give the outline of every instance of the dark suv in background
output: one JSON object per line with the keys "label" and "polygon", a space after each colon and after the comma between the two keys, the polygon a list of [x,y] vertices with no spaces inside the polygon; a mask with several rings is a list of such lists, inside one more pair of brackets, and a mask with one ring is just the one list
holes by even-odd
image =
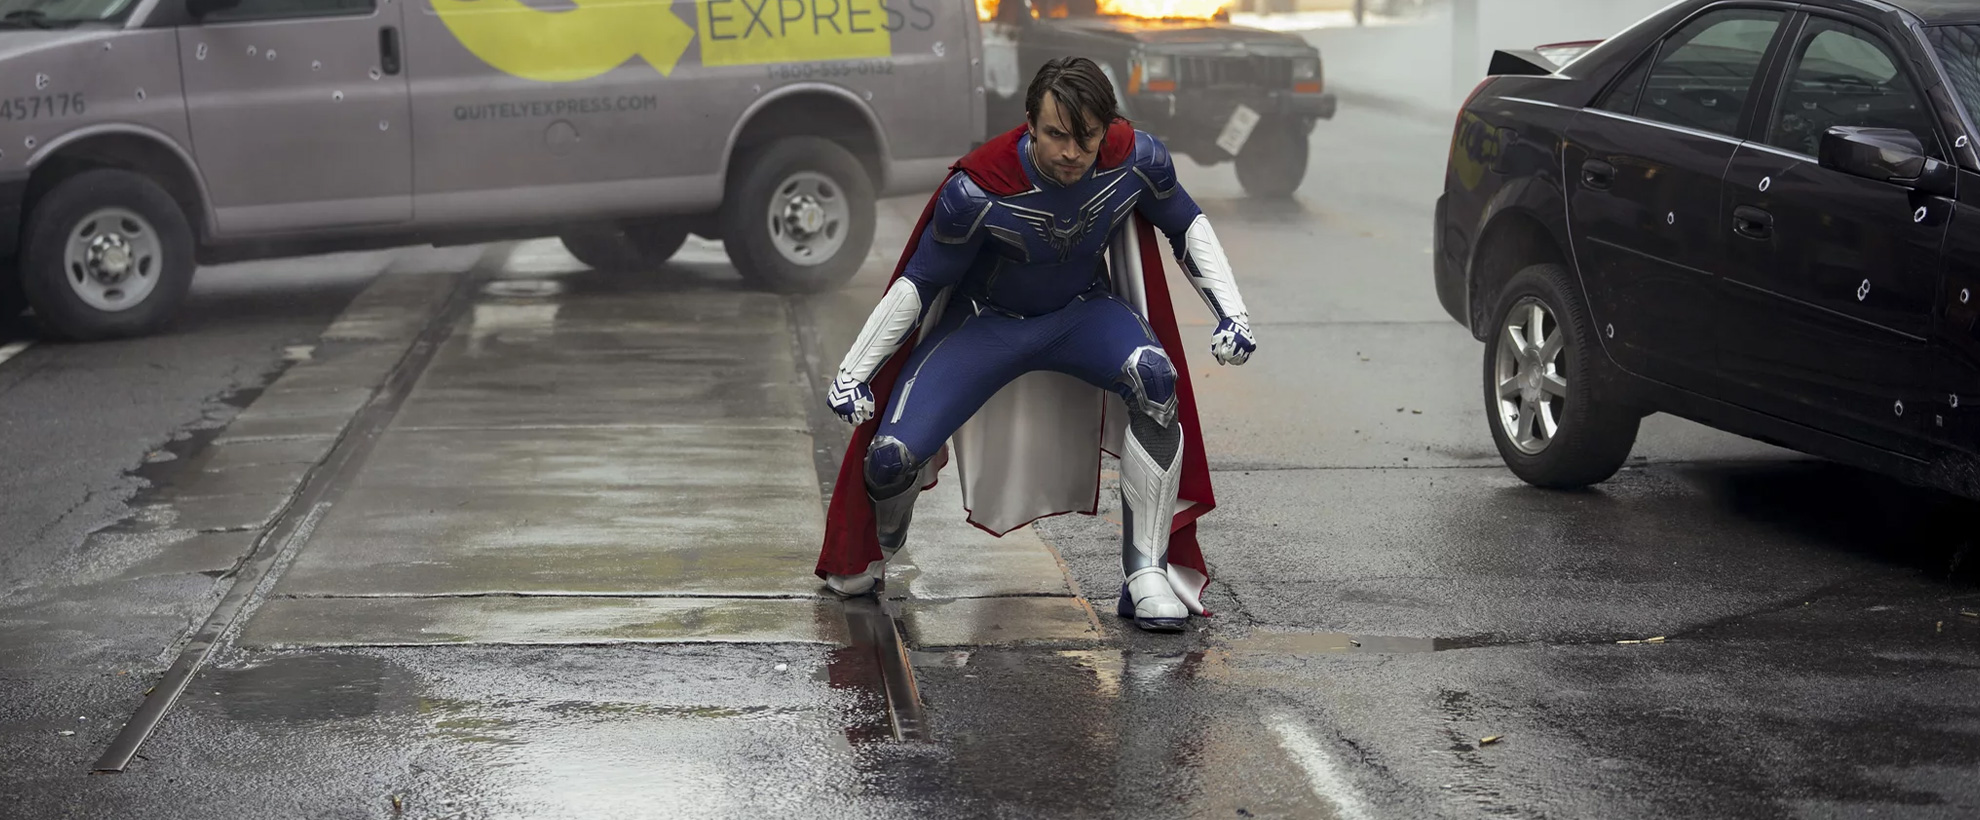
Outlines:
{"label": "dark suv in background", "polygon": [[1207,166],[1235,160],[1237,175],[1248,195],[1274,198],[1292,195],[1306,174],[1310,134],[1318,120],[1333,118],[1336,98],[1325,91],[1320,51],[1296,35],[1233,25],[1214,3],[1155,0],[977,0],[985,47],[987,131],[994,136],[1023,122],[1024,93],[1036,71],[1048,60],[1069,54],[1093,58],[1110,77],[1124,113],[1141,129],[1161,138],[1171,150]]}
{"label": "dark suv in background", "polygon": [[1434,247],[1436,290],[1446,310],[1483,342],[1483,398],[1493,436],[1509,469],[1536,486],[1575,487],[1606,480],[1626,460],[1642,416],[1656,411],[1972,497],[1980,497],[1980,293],[1980,165],[1973,114],[1980,111],[1980,2],[1841,0],[1690,0],[1671,5],[1559,67],[1532,52],[1502,51],[1458,115],[1443,194],[1436,207]]}

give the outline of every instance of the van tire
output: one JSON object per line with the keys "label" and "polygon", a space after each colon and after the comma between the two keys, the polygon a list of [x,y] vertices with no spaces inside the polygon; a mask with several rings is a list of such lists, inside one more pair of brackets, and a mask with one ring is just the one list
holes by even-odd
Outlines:
{"label": "van tire", "polygon": [[1297,120],[1276,116],[1266,116],[1260,121],[1235,160],[1236,172],[1241,185],[1249,196],[1262,199],[1283,199],[1291,196],[1302,183],[1307,171],[1310,146]]}
{"label": "van tire", "polygon": [[581,262],[594,269],[602,271],[625,271],[663,264],[673,257],[685,243],[688,232],[685,228],[662,222],[623,222],[573,228],[562,233],[559,238],[567,251]]}
{"label": "van tire", "polygon": [[[733,167],[740,172],[733,175],[721,211],[721,232],[728,255],[745,281],[756,288],[785,293],[810,293],[839,288],[860,269],[872,245],[876,220],[875,187],[858,159],[837,143],[818,137],[787,137],[742,155]],[[816,205],[824,215],[815,237],[794,233],[779,235],[771,223],[772,202],[791,203],[802,201]],[[807,248],[822,256],[810,265],[791,258],[792,253],[802,254]]]}
{"label": "van tire", "polygon": [[[190,222],[176,200],[157,182],[144,175],[120,169],[90,169],[61,180],[36,201],[24,227],[20,272],[22,289],[41,326],[51,336],[73,342],[144,336],[160,329],[172,318],[188,291],[195,272],[194,238]],[[117,236],[120,248],[129,248],[134,271],[118,285],[105,285],[80,258],[89,248],[78,236],[91,228],[96,236]],[[136,288],[144,289],[135,297],[129,292]]]}

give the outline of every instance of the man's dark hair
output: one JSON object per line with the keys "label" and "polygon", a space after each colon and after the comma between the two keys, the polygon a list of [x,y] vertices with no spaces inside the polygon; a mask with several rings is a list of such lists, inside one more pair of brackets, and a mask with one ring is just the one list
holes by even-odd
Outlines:
{"label": "man's dark hair", "polygon": [[1089,142],[1092,132],[1081,113],[1091,117],[1103,131],[1119,116],[1116,99],[1111,83],[1098,65],[1089,58],[1070,56],[1050,60],[1038,71],[1028,89],[1025,101],[1026,121],[1036,124],[1044,93],[1050,91],[1061,108],[1072,121],[1065,125],[1082,147]]}

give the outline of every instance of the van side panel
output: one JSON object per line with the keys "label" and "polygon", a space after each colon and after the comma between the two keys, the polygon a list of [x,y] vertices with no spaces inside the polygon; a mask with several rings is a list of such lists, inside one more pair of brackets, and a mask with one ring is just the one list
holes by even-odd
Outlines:
{"label": "van side panel", "polygon": [[720,204],[731,135],[741,132],[743,115],[785,86],[828,84],[846,92],[817,98],[831,105],[864,107],[859,119],[880,122],[878,141],[892,160],[922,158],[922,179],[968,150],[974,85],[969,64],[974,6],[953,0],[622,0],[571,9],[550,0],[413,0],[406,23],[416,139],[415,216],[422,225],[459,224],[517,218],[576,221],[613,215],[706,213]]}
{"label": "van side panel", "polygon": [[239,20],[219,16],[179,28],[179,66],[184,79],[193,150],[212,197],[219,235],[265,235],[336,228],[405,225],[411,218],[412,143],[405,76],[381,69],[381,34],[401,26],[401,3],[375,0],[369,10],[253,19],[248,16],[266,11],[241,9]]}
{"label": "van side panel", "polygon": [[684,62],[695,32],[665,0],[632,0],[581,7],[514,0],[411,0],[407,17],[407,65],[411,76],[416,137],[415,211],[421,224],[464,224],[511,218],[576,220],[622,212],[662,211],[695,206],[718,191],[710,155],[677,138],[679,127],[714,91],[690,80]]}
{"label": "van side panel", "polygon": [[74,151],[83,144],[102,145],[96,138],[116,134],[128,134],[166,146],[168,153],[191,157],[190,134],[181,91],[176,34],[168,29],[116,32],[18,32],[22,40],[39,44],[7,56],[5,76],[18,79],[0,103],[18,111],[18,115],[0,120],[0,179],[20,180],[52,159]]}

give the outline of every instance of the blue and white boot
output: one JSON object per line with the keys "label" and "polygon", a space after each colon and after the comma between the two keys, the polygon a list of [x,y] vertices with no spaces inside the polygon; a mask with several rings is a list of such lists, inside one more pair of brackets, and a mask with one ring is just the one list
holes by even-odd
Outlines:
{"label": "blue and white boot", "polygon": [[1181,426],[1174,423],[1172,397],[1163,418],[1132,410],[1121,456],[1121,492],[1123,523],[1122,569],[1124,578],[1117,610],[1121,618],[1131,618],[1145,631],[1182,632],[1191,613],[1172,588],[1166,560],[1171,525],[1180,482],[1183,444]]}

